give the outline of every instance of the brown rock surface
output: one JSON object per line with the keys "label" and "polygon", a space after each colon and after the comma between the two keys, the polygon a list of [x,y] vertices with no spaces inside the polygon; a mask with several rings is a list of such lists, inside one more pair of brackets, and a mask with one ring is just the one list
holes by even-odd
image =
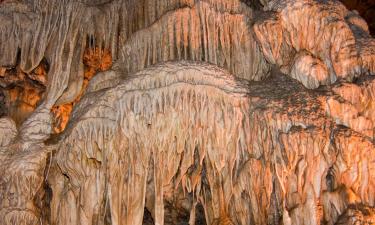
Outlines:
{"label": "brown rock surface", "polygon": [[375,16],[374,18],[375,12],[375,2],[371,0],[341,0],[345,5],[348,9],[358,11],[361,16],[367,21],[369,28],[370,31],[372,35],[375,35]]}

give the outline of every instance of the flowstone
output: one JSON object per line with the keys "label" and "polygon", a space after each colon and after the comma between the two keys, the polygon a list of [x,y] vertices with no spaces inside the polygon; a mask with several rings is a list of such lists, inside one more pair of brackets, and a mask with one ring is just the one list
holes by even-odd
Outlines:
{"label": "flowstone", "polygon": [[0,115],[7,114],[0,121],[0,224],[51,225],[83,225],[200,224],[215,225],[282,224],[286,225],[345,224],[375,224],[375,148],[374,144],[375,112],[375,42],[366,23],[357,12],[347,10],[339,1],[301,0],[246,0],[81,0],[6,0],[0,3]]}

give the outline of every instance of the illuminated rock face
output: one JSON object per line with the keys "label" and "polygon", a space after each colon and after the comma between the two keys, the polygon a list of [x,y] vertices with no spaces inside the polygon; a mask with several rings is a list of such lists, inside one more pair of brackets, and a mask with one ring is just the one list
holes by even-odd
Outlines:
{"label": "illuminated rock face", "polygon": [[289,74],[294,78],[300,81],[308,88],[313,89],[323,85],[331,84],[339,80],[344,80],[351,81],[365,73],[374,74],[375,70],[374,66],[375,40],[370,36],[367,24],[357,13],[349,11],[339,1],[326,1],[322,2],[311,0],[300,0],[296,1],[292,0],[276,0],[268,2],[266,9],[272,11],[267,14],[266,18],[256,23],[254,29],[267,60],[272,63],[280,66],[283,72]]}
{"label": "illuminated rock face", "polygon": [[372,35],[374,35],[375,33],[375,19],[373,15],[374,15],[375,11],[375,2],[370,0],[361,1],[351,0],[341,0],[341,2],[343,2],[348,9],[358,11],[361,16],[368,22],[369,29]]}
{"label": "illuminated rock face", "polygon": [[375,42],[365,21],[357,14],[348,10],[337,1],[299,0],[291,1],[175,0],[25,1],[5,0],[0,5],[0,67],[0,81],[6,117],[0,118],[0,204],[0,224],[100,225],[167,224],[206,224],[210,225],[249,224],[375,224],[375,155],[374,151],[375,95]]}

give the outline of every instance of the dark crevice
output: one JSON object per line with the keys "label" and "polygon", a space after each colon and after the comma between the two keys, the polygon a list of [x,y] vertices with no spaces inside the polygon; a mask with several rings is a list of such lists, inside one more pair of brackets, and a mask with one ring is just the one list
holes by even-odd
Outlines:
{"label": "dark crevice", "polygon": [[34,203],[37,207],[38,208],[41,220],[41,224],[48,224],[50,223],[51,213],[51,202],[53,197],[53,193],[52,189],[47,181],[46,177],[47,177],[50,171],[50,167],[52,158],[52,154],[47,157],[46,164],[46,166],[44,170],[44,178],[42,186],[38,192],[35,196],[33,201]]}
{"label": "dark crevice", "polygon": [[335,188],[335,175],[334,168],[331,166],[328,170],[326,177],[326,183],[327,189],[329,192],[333,192]]}
{"label": "dark crevice", "polygon": [[200,204],[197,204],[196,209],[196,217],[195,224],[198,225],[206,225],[206,221],[205,216],[204,209],[202,205],[202,204],[198,203]]}
{"label": "dark crevice", "polygon": [[6,100],[4,92],[4,90],[1,86],[0,89],[0,117],[3,117],[7,115],[7,113],[6,102],[5,102]]}
{"label": "dark crevice", "polygon": [[260,10],[264,7],[263,6],[260,2],[259,0],[240,0],[251,8],[255,10]]}
{"label": "dark crevice", "polygon": [[146,225],[154,225],[154,221],[152,215],[148,209],[146,208],[144,208],[143,221],[143,223],[141,224]]}

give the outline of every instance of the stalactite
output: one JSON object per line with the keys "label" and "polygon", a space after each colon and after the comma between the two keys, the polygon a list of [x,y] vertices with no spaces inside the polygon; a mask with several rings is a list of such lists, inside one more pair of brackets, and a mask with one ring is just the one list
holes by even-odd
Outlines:
{"label": "stalactite", "polygon": [[[208,225],[257,224],[307,224],[370,223],[374,221],[375,198],[374,191],[374,100],[375,42],[366,23],[356,11],[349,11],[338,1],[300,0],[94,0],[20,0],[4,0],[0,4],[0,85],[8,103],[16,106],[8,109],[9,117],[0,118],[0,184],[0,224],[102,225],[121,224],[175,224],[179,222],[194,225],[203,221]],[[30,107],[16,114],[19,102],[23,102]]]}
{"label": "stalactite", "polygon": [[133,73],[149,66],[162,62],[174,60],[189,60],[210,62],[211,63],[227,69],[237,76],[251,80],[259,80],[267,76],[269,68],[264,60],[252,34],[249,25],[252,18],[245,15],[247,14],[235,14],[228,12],[220,12],[211,5],[203,1],[197,3],[192,6],[179,9],[167,13],[162,17],[150,26],[135,33],[127,40],[121,52],[121,59],[117,66],[126,73]]}
{"label": "stalactite", "polygon": [[[123,81],[115,88],[88,93],[74,109],[70,123],[61,138],[59,154],[56,159],[63,173],[69,177],[65,193],[55,197],[55,211],[70,211],[71,218],[64,217],[59,219],[57,224],[64,224],[72,218],[77,218],[77,224],[93,220],[94,215],[103,215],[102,208],[94,205],[104,205],[104,198],[109,200],[112,220],[120,224],[142,224],[144,202],[154,202],[148,206],[156,224],[165,223],[164,204],[170,201],[168,194],[180,190],[184,193],[195,193],[205,210],[207,224],[247,224],[251,223],[266,224],[271,218],[271,210],[287,211],[292,224],[315,224],[325,220],[334,223],[349,205],[359,201],[366,205],[373,206],[374,196],[367,194],[373,189],[369,172],[371,159],[366,160],[366,164],[360,164],[363,160],[348,160],[355,155],[365,155],[375,147],[364,135],[339,127],[326,115],[324,102],[331,97],[323,95],[312,95],[294,82],[277,78],[257,84],[248,84],[213,66],[186,62],[164,64],[144,70]],[[285,96],[279,96],[275,91],[294,90]],[[280,183],[281,191],[274,191],[274,183]],[[69,193],[83,197],[72,200]],[[354,173],[363,178],[359,180],[349,175]],[[97,197],[92,201],[86,200],[95,193]],[[360,172],[354,168],[360,165],[364,168]],[[207,180],[203,182],[203,166]],[[336,168],[332,181],[332,168]],[[330,182],[335,182],[334,186],[326,186]],[[173,192],[168,187],[177,187]],[[146,181],[149,176],[152,182]]]}

